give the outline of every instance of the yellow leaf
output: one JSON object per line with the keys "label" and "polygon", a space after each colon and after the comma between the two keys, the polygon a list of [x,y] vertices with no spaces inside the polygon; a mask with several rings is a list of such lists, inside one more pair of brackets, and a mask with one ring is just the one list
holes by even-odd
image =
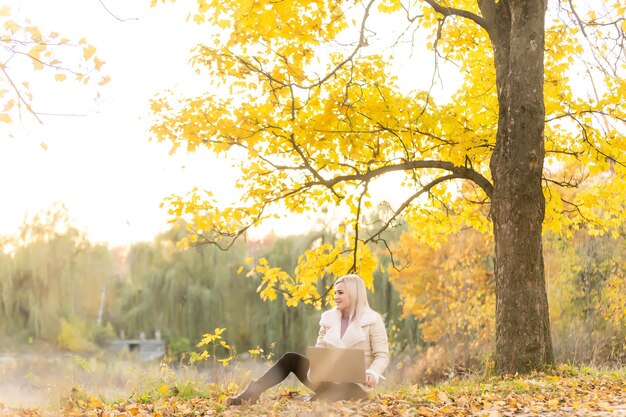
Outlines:
{"label": "yellow leaf", "polygon": [[94,60],[94,66],[96,70],[100,70],[102,66],[104,63],[104,61],[103,61],[97,57],[95,57]]}
{"label": "yellow leaf", "polygon": [[13,33],[17,32],[19,30],[19,26],[14,22],[11,20],[9,20],[4,23],[4,27],[6,31]]}
{"label": "yellow leaf", "polygon": [[163,384],[163,385],[159,387],[159,392],[163,395],[167,395],[169,392],[169,386],[168,388],[167,384]]}
{"label": "yellow leaf", "polygon": [[227,366],[229,362],[233,359],[233,356],[230,356],[230,357],[223,359],[218,360],[223,366]]}
{"label": "yellow leaf", "polygon": [[1,8],[0,9],[0,16],[8,16],[10,13],[10,8],[6,5]]}
{"label": "yellow leaf", "polygon": [[96,48],[92,45],[89,45],[84,48],[83,49],[83,56],[85,60],[89,60],[95,53],[96,52]]}
{"label": "yellow leaf", "polygon": [[31,35],[31,39],[36,42],[41,42],[42,40],[42,35],[40,31],[37,27],[31,26],[26,28],[25,28]]}
{"label": "yellow leaf", "polygon": [[65,75],[67,74],[59,73],[55,75],[55,80],[58,81],[62,81],[66,80],[67,76]]}
{"label": "yellow leaf", "polygon": [[95,408],[103,408],[104,406],[104,405],[101,400],[96,397],[92,397],[90,403],[91,403],[90,405]]}
{"label": "yellow leaf", "polygon": [[106,76],[101,79],[101,81],[97,84],[101,86],[102,86],[106,84],[111,80],[109,76]]}
{"label": "yellow leaf", "polygon": [[37,44],[29,50],[28,55],[32,58],[32,62],[36,70],[41,70],[44,66],[41,60],[40,56],[43,51],[45,51],[46,47],[46,46],[41,44]]}
{"label": "yellow leaf", "polygon": [[9,123],[11,123],[12,120],[8,114],[2,114],[4,113],[0,114],[0,122]]}
{"label": "yellow leaf", "polygon": [[402,7],[400,1],[396,0],[385,0],[378,5],[378,10],[384,13],[391,13],[398,10]]}
{"label": "yellow leaf", "polygon": [[14,105],[14,101],[15,100],[11,99],[6,104],[3,110],[3,113],[5,113],[11,110]]}
{"label": "yellow leaf", "polygon": [[432,410],[429,408],[423,406],[419,406],[421,407],[417,410],[418,415],[427,417],[434,416],[437,414]]}

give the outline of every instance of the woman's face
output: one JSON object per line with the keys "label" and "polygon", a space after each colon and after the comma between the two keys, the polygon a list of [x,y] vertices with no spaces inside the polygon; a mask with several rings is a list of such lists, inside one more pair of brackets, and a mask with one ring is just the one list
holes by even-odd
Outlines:
{"label": "woman's face", "polygon": [[335,285],[335,291],[334,300],[336,304],[337,308],[343,312],[348,312],[350,308],[351,302],[350,296],[346,290],[344,282],[341,282]]}

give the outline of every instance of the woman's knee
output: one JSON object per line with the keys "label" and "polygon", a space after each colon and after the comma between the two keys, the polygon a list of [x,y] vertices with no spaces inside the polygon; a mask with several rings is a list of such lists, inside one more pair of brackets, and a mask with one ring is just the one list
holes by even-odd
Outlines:
{"label": "woman's knee", "polygon": [[297,353],[293,352],[286,352],[279,360],[279,362],[286,364],[292,364],[294,365],[300,362],[302,356]]}

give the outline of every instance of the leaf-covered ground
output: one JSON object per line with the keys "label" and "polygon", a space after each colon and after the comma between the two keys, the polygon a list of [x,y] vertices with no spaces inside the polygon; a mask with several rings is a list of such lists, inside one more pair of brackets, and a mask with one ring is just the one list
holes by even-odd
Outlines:
{"label": "leaf-covered ground", "polygon": [[0,416],[145,416],[297,416],[301,417],[318,416],[562,416],[626,416],[626,370],[600,371],[563,367],[552,372],[524,376],[492,378],[476,377],[464,379],[453,379],[437,386],[413,386],[387,390],[379,392],[370,399],[354,402],[339,402],[330,404],[304,401],[298,393],[276,390],[264,394],[256,405],[227,408],[223,406],[224,398],[238,388],[233,386],[225,387],[213,386],[208,395],[184,399],[180,395],[173,395],[178,389],[164,386],[123,401],[106,403],[77,389],[69,396],[66,409],[56,411],[33,409],[10,409],[0,406]]}

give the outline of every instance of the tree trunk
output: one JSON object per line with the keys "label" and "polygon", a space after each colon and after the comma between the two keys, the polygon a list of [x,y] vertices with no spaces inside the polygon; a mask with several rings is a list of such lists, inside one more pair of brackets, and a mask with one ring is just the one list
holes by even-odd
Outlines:
{"label": "tree trunk", "polygon": [[498,373],[527,372],[553,362],[548,306],[545,285],[542,245],[542,223],[544,218],[545,204],[541,183],[544,154],[544,124],[545,114],[543,92],[544,66],[544,44],[546,0],[511,0],[490,3],[487,9],[482,1],[481,8],[488,23],[494,53],[499,101],[499,122],[495,148],[490,163],[494,186],[491,211],[495,234],[496,320],[496,369]]}

